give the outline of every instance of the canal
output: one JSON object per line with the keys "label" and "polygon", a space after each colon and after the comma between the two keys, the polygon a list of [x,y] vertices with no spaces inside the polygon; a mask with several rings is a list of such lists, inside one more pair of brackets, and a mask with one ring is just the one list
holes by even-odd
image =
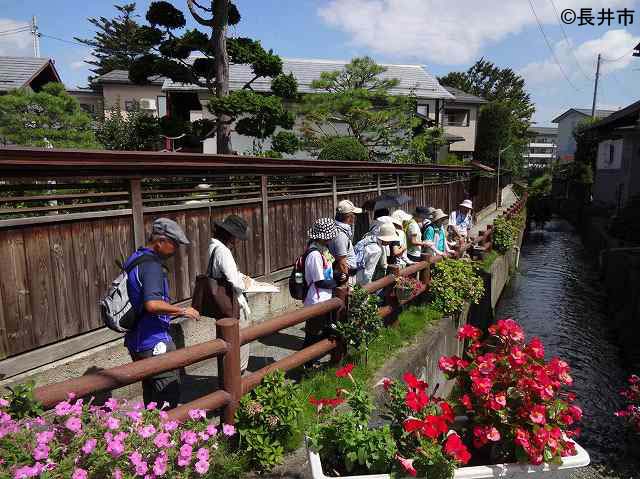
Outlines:
{"label": "canal", "polygon": [[623,439],[623,424],[612,414],[623,405],[618,391],[624,386],[627,375],[620,352],[606,314],[606,298],[601,289],[594,259],[585,249],[579,236],[567,221],[555,218],[541,230],[534,230],[526,236],[522,248],[519,269],[505,290],[496,310],[496,318],[512,317],[522,325],[529,339],[534,336],[540,337],[545,345],[547,358],[558,356],[570,364],[578,401],[584,412],[580,442],[589,452],[593,463],[607,462],[620,451]]}

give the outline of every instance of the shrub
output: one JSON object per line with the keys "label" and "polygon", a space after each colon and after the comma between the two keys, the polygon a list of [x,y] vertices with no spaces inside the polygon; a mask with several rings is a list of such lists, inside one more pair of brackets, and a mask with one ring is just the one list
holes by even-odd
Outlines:
{"label": "shrub", "polygon": [[575,394],[565,389],[572,384],[569,365],[557,357],[545,363],[543,346],[539,338],[534,338],[526,345],[523,331],[514,320],[500,320],[489,328],[489,336],[481,341],[482,331],[468,324],[459,329],[458,338],[463,342],[468,341],[463,359],[456,356],[439,358],[439,368],[451,379],[455,378],[458,391],[458,407],[467,414],[471,421],[470,428],[475,449],[490,448],[500,462],[516,461],[538,465],[543,463],[561,464],[561,457],[576,455],[575,443],[569,439],[577,434],[574,424],[581,419],[582,410],[572,403],[575,399]]}
{"label": "shrub", "polygon": [[5,411],[12,407],[7,399],[0,399],[0,477],[24,478],[35,477],[85,479],[89,477],[130,477],[150,475],[185,479],[198,477],[219,479],[240,476],[242,464],[237,455],[230,452],[225,438],[235,434],[234,426],[224,425],[221,430],[207,422],[205,410],[192,410],[188,421],[182,424],[168,419],[167,413],[150,403],[145,410],[143,403],[132,404],[112,398],[102,407],[85,404],[82,399],[75,400],[71,395],[68,400],[57,404],[51,416],[14,420]]}
{"label": "shrub", "polygon": [[296,437],[300,434],[299,421],[302,410],[299,394],[299,386],[285,379],[284,371],[276,371],[265,376],[261,384],[248,394],[242,397],[236,418],[240,439],[240,449],[244,450],[251,465],[259,470],[268,471],[283,461],[285,452],[294,448]]}
{"label": "shrub", "polygon": [[4,401],[8,401],[7,412],[12,419],[17,420],[28,418],[34,418],[40,416],[45,413],[41,403],[35,399],[34,392],[35,383],[31,381],[8,388],[10,393]]}
{"label": "shrub", "polygon": [[368,293],[365,289],[358,285],[355,285],[349,298],[348,313],[345,321],[339,321],[335,326],[336,331],[343,339],[347,347],[365,355],[365,364],[368,358],[368,350],[370,345],[379,335],[384,325],[383,320],[378,312],[378,305],[379,301],[377,297]]}
{"label": "shrub", "polygon": [[519,232],[516,228],[514,223],[502,217],[495,219],[493,224],[492,239],[493,249],[502,254],[503,254],[510,250],[515,243],[516,237]]}
{"label": "shrub", "polygon": [[636,375],[631,375],[628,379],[629,386],[621,391],[621,395],[626,399],[627,405],[624,409],[616,412],[615,416],[625,418],[626,424],[631,431],[636,434],[640,434],[640,378]]}
{"label": "shrub", "polygon": [[478,274],[477,266],[468,261],[462,260],[446,258],[435,264],[432,276],[432,280],[430,290],[432,297],[432,305],[445,314],[452,314],[460,312],[464,306],[465,302],[477,304],[480,300],[484,292],[484,286],[482,278]]}
{"label": "shrub", "polygon": [[367,161],[369,156],[367,148],[355,138],[351,137],[337,137],[328,141],[326,145],[319,154],[319,160],[326,160],[335,161],[339,160],[350,161]]}

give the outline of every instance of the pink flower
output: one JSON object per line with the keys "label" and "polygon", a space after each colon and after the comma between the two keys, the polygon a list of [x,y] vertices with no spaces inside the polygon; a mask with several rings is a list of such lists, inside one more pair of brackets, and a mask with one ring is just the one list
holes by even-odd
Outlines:
{"label": "pink flower", "polygon": [[179,456],[185,458],[191,458],[191,457],[193,450],[192,446],[188,444],[183,444],[180,449]]}
{"label": "pink flower", "polygon": [[0,407],[8,407],[10,403],[9,402],[9,401],[3,398],[0,398]]}
{"label": "pink flower", "polygon": [[122,479],[123,477],[123,475],[120,469],[118,468],[116,468],[113,473],[112,478],[113,479]]}
{"label": "pink flower", "polygon": [[84,444],[82,448],[82,450],[85,455],[89,455],[94,449],[97,443],[97,440],[93,438],[87,440]]}
{"label": "pink flower", "polygon": [[82,429],[82,423],[80,419],[76,417],[71,417],[65,422],[65,427],[69,430],[74,433],[79,433]]}
{"label": "pink flower", "polygon": [[55,432],[53,431],[43,431],[36,434],[36,440],[37,444],[46,444],[55,436]]}
{"label": "pink flower", "polygon": [[48,459],[50,451],[49,447],[43,444],[40,444],[34,449],[33,454],[33,458],[37,461]]}
{"label": "pink flower", "polygon": [[543,425],[546,423],[546,417],[545,415],[546,411],[543,405],[537,405],[532,408],[529,417],[533,423]]}
{"label": "pink flower", "polygon": [[161,448],[167,448],[171,446],[171,437],[169,433],[165,432],[163,433],[159,433],[154,439],[154,443],[156,447]]}
{"label": "pink flower", "polygon": [[234,426],[229,424],[224,424],[223,427],[222,431],[225,436],[229,437],[233,436],[236,432],[236,430]]}
{"label": "pink flower", "polygon": [[120,421],[116,418],[110,416],[107,420],[106,423],[106,427],[111,430],[115,430],[119,428],[120,426]]}
{"label": "pink flower", "polygon": [[57,416],[63,416],[68,415],[71,411],[71,405],[66,401],[65,401],[58,403],[55,407],[55,412]]}
{"label": "pink flower", "polygon": [[167,469],[168,463],[168,458],[165,451],[157,456],[154,462],[153,469],[153,473],[157,476],[161,476],[165,474]]}
{"label": "pink flower", "polygon": [[124,451],[124,444],[119,441],[116,440],[108,442],[107,447],[107,452],[113,457],[119,457]]}
{"label": "pink flower", "polygon": [[218,432],[217,428],[214,425],[210,424],[209,424],[206,429],[207,434],[208,434],[211,436],[215,436]]}
{"label": "pink flower", "polygon": [[142,461],[135,465],[135,471],[137,475],[143,476],[147,473],[148,469],[148,465],[146,462]]}
{"label": "pink flower", "polygon": [[130,459],[132,464],[135,466],[143,462],[143,457],[140,452],[136,451],[135,451],[129,455],[129,459]]}
{"label": "pink flower", "polygon": [[196,462],[195,467],[196,472],[200,475],[202,475],[206,474],[209,468],[209,462],[207,461],[200,461]]}
{"label": "pink flower", "polygon": [[137,430],[139,436],[145,439],[150,437],[154,435],[156,431],[155,427],[152,425],[147,425]]}
{"label": "pink flower", "polygon": [[199,448],[196,453],[196,457],[201,461],[208,461],[209,457],[209,450],[205,448]]}
{"label": "pink flower", "polygon": [[401,457],[403,456],[396,455],[396,459],[398,460],[405,471],[406,472],[413,477],[416,477],[417,473],[416,469],[413,466],[413,459],[408,459]]}
{"label": "pink flower", "polygon": [[189,416],[192,420],[206,419],[206,411],[203,409],[193,409],[188,412]]}
{"label": "pink flower", "polygon": [[157,403],[155,402],[150,402],[146,407],[147,410],[155,410],[157,407]]}
{"label": "pink flower", "polygon": [[191,457],[188,457],[178,456],[177,462],[178,466],[183,467],[184,467],[188,466],[191,462]]}
{"label": "pink flower", "polygon": [[85,470],[81,468],[76,468],[73,473],[72,478],[73,479],[87,479],[88,477],[88,472]]}
{"label": "pink flower", "polygon": [[141,422],[142,418],[142,413],[141,413],[137,411],[131,411],[126,413],[127,417],[129,417],[134,423],[138,423]]}
{"label": "pink flower", "polygon": [[191,430],[186,430],[181,433],[181,441],[191,446],[195,444],[197,441],[197,436],[195,432]]}
{"label": "pink flower", "polygon": [[112,411],[114,411],[118,409],[119,405],[118,401],[116,398],[110,397],[105,403],[105,407]]}
{"label": "pink flower", "polygon": [[169,422],[165,422],[163,425],[165,431],[170,432],[178,428],[179,424],[177,421],[167,421]]}

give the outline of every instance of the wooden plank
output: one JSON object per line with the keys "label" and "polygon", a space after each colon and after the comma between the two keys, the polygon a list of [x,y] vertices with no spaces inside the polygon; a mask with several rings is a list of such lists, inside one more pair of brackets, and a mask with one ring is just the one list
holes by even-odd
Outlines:
{"label": "wooden plank", "polygon": [[2,289],[0,286],[0,360],[4,359],[8,354],[9,346],[7,338],[8,333],[4,317],[4,312],[3,305],[4,303],[2,293]]}
{"label": "wooden plank", "polygon": [[86,326],[82,322],[83,313],[79,308],[77,281],[78,276],[74,270],[73,251],[73,244],[70,225],[54,225],[49,227],[49,233],[53,271],[53,283],[56,300],[58,322],[60,327],[61,338],[69,337],[87,331]]}
{"label": "wooden plank", "polygon": [[[265,175],[261,175],[261,194],[262,200],[260,212],[261,212],[262,224],[262,231],[269,231],[269,209],[268,186],[268,177]],[[271,250],[271,236],[267,234],[262,234],[262,252],[264,259],[264,266],[263,273],[267,281],[270,281],[270,276]]]}
{"label": "wooden plank", "polygon": [[90,330],[101,325],[97,303],[100,296],[98,274],[97,255],[96,251],[92,224],[88,222],[72,223],[71,230],[74,253],[73,258],[74,261],[73,268],[78,276],[76,280],[77,288],[78,305],[79,309],[82,313],[80,320],[84,330]]}
{"label": "wooden plank", "polygon": [[51,247],[47,227],[36,227],[24,232],[24,240],[31,308],[34,320],[35,337],[39,346],[45,345],[58,340],[62,338],[62,332],[58,322],[54,279],[52,274]]}
{"label": "wooden plank", "polygon": [[[176,253],[174,262],[176,270],[175,272],[176,286],[176,296],[172,298],[175,301],[183,300],[190,297],[191,291],[191,278],[188,259],[188,250],[194,246],[192,245],[179,247]],[[186,230],[186,216],[184,212],[176,214],[173,218],[184,231]]]}
{"label": "wooden plank", "polygon": [[141,179],[133,179],[129,181],[130,187],[130,196],[132,215],[133,234],[134,244],[137,249],[145,245],[145,234],[143,210],[143,203],[141,185]]}
{"label": "wooden plank", "polygon": [[201,243],[201,239],[199,233],[199,221],[200,213],[191,211],[186,216],[186,226],[185,233],[191,244],[187,249],[186,253],[188,264],[188,269],[190,273],[189,296],[191,296],[193,292],[193,287],[196,276],[203,273],[204,266],[202,264],[200,259]]}

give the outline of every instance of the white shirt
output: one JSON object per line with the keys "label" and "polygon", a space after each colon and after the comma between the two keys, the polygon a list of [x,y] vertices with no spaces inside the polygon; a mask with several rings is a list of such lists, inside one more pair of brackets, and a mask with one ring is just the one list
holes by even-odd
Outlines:
{"label": "white shirt", "polygon": [[470,212],[463,217],[459,214],[457,210],[450,213],[449,226],[452,226],[462,237],[466,237],[470,228],[471,228],[473,223],[472,216]]}
{"label": "white shirt", "polygon": [[320,251],[314,250],[307,255],[305,262],[305,281],[309,288],[304,301],[305,306],[311,305],[326,301],[332,298],[334,292],[330,289],[318,288],[315,284],[316,281],[320,281],[333,278],[326,278],[328,268],[330,267]]}
{"label": "white shirt", "polygon": [[367,284],[371,282],[377,267],[383,260],[386,266],[386,258],[383,258],[383,249],[380,244],[376,241],[365,245],[364,248],[364,268],[358,270],[356,277],[357,284],[362,285]]}
{"label": "white shirt", "polygon": [[229,248],[217,239],[210,239],[208,251],[210,259],[215,249],[215,255],[211,261],[211,278],[220,279],[226,278],[233,287],[234,293],[238,301],[240,306],[244,311],[246,315],[250,315],[250,309],[248,304],[244,295],[245,290],[244,275],[239,272],[234,258]]}
{"label": "white shirt", "polygon": [[411,242],[412,237],[417,237],[417,241],[421,243],[422,237],[422,233],[420,227],[416,221],[412,220],[410,223],[408,228],[407,241],[408,246],[407,253],[412,256],[419,257],[421,256],[421,246],[414,246]]}

